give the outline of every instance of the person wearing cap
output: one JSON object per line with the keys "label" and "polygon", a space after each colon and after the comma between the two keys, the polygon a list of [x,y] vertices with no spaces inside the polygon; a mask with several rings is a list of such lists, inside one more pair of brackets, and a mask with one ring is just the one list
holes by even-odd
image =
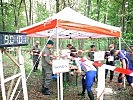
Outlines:
{"label": "person wearing cap", "polygon": [[[110,54],[113,56],[118,56],[119,60],[120,58],[122,68],[125,69],[132,70],[133,72],[133,68],[132,65],[130,61],[129,53],[124,50],[116,50],[114,49],[110,51]],[[133,94],[133,80],[132,76],[126,75],[122,73],[120,73],[118,79],[118,90],[121,91],[122,91],[122,80],[125,76],[127,80],[127,81],[131,87],[132,88],[131,93],[132,96]]]}
{"label": "person wearing cap", "polygon": [[[115,65],[115,61],[114,57],[110,55],[110,51],[114,49],[114,44],[110,44],[109,47],[109,52],[105,52],[105,54],[106,64],[109,65],[114,66]],[[108,82],[112,82],[114,75],[114,71],[110,70],[110,81]],[[105,71],[105,80],[107,78],[108,70],[107,68]]]}
{"label": "person wearing cap", "polygon": [[40,50],[39,45],[39,41],[36,41],[36,42],[32,49],[33,55],[33,64],[34,70],[32,71],[36,71],[38,68],[39,63],[40,59],[39,58]]}
{"label": "person wearing cap", "polygon": [[[53,48],[54,42],[51,40],[49,40],[46,44],[46,46],[42,53],[42,78],[43,76],[42,81],[42,93],[45,95],[50,95],[50,92],[48,87],[52,79],[51,76],[52,78],[52,59],[51,54],[52,56],[51,49]],[[43,56],[44,55],[46,56]]]}

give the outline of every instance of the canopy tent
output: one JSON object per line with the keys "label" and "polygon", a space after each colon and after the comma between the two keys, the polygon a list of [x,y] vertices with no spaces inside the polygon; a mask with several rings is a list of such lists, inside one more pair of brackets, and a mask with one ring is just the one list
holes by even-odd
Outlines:
{"label": "canopy tent", "polygon": [[79,13],[68,7],[66,7],[66,8],[51,17],[47,18],[47,19],[40,22],[24,28],[21,28],[18,32],[25,33],[30,37],[42,37],[49,38],[47,37],[56,38],[56,33],[58,29],[59,38],[93,38],[110,37],[120,37],[120,28],[104,24],[91,19]]}
{"label": "canopy tent", "polygon": [[[24,28],[22,28],[18,31],[21,33],[25,33],[30,37],[36,37],[53,38],[57,38],[56,41],[56,45],[57,57],[59,54],[59,38],[84,38],[93,38],[116,37],[120,37],[120,28],[104,24],[91,19],[87,17],[82,15],[83,14],[78,13],[72,9],[68,7],[67,7],[61,11],[53,16],[44,20],[40,22]],[[62,73],[60,73],[60,77],[58,78],[57,79],[58,85],[57,83],[58,89],[58,100],[63,100],[63,82]],[[120,41],[119,42],[120,44]],[[60,98],[62,99],[59,99]]]}

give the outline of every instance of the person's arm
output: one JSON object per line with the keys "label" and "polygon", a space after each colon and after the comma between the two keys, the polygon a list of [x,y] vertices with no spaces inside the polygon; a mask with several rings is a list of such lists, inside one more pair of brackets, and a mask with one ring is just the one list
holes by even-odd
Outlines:
{"label": "person's arm", "polygon": [[[122,68],[125,69],[126,69],[126,63],[125,59],[122,59],[121,62]],[[122,78],[126,75],[122,74],[121,78]]]}
{"label": "person's arm", "polygon": [[125,59],[123,59],[121,60],[122,64],[122,68],[125,69],[126,69],[126,63]]}
{"label": "person's arm", "polygon": [[50,65],[52,65],[52,62],[50,58],[50,54],[49,56],[50,52],[46,50],[42,53],[45,54],[47,54],[47,56],[44,56],[45,61]]}
{"label": "person's arm", "polygon": [[52,60],[51,62],[50,56],[45,56],[45,61],[50,65],[52,65]]}

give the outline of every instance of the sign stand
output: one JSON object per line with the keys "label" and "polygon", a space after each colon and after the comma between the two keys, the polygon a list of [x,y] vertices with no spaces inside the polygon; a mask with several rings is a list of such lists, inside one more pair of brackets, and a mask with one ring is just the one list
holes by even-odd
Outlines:
{"label": "sign stand", "polygon": [[[0,67],[1,65],[0,69],[1,85],[2,94],[2,98],[3,100],[7,100],[5,87],[5,83],[16,78],[18,78],[18,79],[11,95],[9,100],[13,100],[13,98],[14,96],[20,81],[22,80],[22,86],[23,90],[24,100],[28,100],[28,96],[26,82],[25,72],[24,65],[24,60],[22,54],[21,56],[21,51],[19,46],[19,52],[18,50],[19,56],[19,63],[18,65],[17,61],[14,60],[11,56],[5,49],[1,48],[0,49]],[[3,66],[2,59],[2,51],[17,65],[20,69],[21,72],[17,74],[12,76],[5,79],[4,78]]]}
{"label": "sign stand", "polygon": [[60,73],[60,92],[61,96],[60,97],[61,99],[59,100],[63,100],[63,73]]}
{"label": "sign stand", "polygon": [[63,59],[59,59],[57,60],[53,60],[52,68],[53,72],[53,74],[56,74],[60,77],[57,77],[57,82],[59,83],[57,83],[59,91],[58,92],[58,100],[63,100],[63,72],[68,72],[69,70],[69,64],[67,60]]}

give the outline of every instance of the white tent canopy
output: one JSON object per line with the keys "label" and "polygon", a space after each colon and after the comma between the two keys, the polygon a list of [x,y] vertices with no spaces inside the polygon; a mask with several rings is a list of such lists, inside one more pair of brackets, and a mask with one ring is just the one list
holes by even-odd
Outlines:
{"label": "white tent canopy", "polygon": [[53,37],[51,38],[56,38],[56,34],[55,34],[58,30],[59,38],[93,38],[110,37],[120,37],[120,28],[109,25],[104,24],[91,19],[79,13],[68,7],[67,7],[64,9],[63,10],[47,19],[40,22],[24,28],[22,28],[19,30],[21,33],[25,33],[29,35],[27,36],[34,37],[43,37],[47,38],[51,36]]}

